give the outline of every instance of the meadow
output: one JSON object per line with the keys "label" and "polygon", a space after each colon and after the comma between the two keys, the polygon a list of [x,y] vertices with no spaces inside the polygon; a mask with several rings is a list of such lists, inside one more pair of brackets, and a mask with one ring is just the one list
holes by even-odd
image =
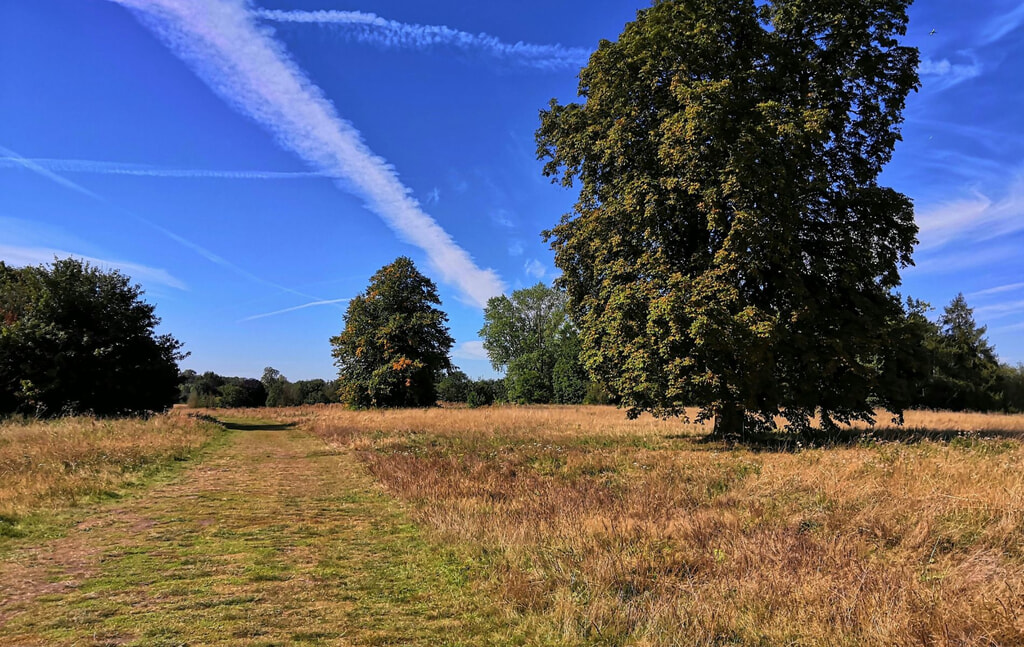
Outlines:
{"label": "meadow", "polygon": [[693,645],[1006,645],[1024,642],[1024,446],[1024,416],[909,412],[905,428],[859,429],[818,448],[799,438],[737,448],[706,440],[708,427],[648,418],[630,421],[612,407],[538,407],[370,412],[323,408],[284,412],[335,446],[354,452],[387,492],[412,506],[415,518],[443,544],[457,546],[476,569],[483,594],[497,596],[506,613],[550,628],[570,644]]}
{"label": "meadow", "polygon": [[[205,453],[178,478],[79,525],[95,530],[66,538],[78,555],[93,555],[60,593],[28,591],[9,605],[7,627],[0,599],[0,637],[12,644],[90,644],[88,636],[106,636],[111,644],[324,644],[773,645],[1010,645],[1024,642],[1024,416],[910,412],[905,427],[856,428],[830,439],[781,435],[738,446],[708,439],[709,427],[646,417],[631,421],[612,407],[509,407],[360,411],[321,406],[207,412],[265,422],[231,425],[222,449]],[[224,429],[180,414],[143,421],[104,422],[85,419],[0,426],[0,501],[6,514],[25,514],[116,487],[141,469],[190,455]]]}
{"label": "meadow", "polygon": [[182,415],[166,415],[144,419],[101,420],[85,417],[72,417],[51,421],[13,420],[0,423],[0,536],[20,534],[19,525],[26,516],[48,509],[67,507],[91,498],[116,495],[119,490],[143,479],[147,472],[173,462],[185,460],[221,430],[216,424]]}

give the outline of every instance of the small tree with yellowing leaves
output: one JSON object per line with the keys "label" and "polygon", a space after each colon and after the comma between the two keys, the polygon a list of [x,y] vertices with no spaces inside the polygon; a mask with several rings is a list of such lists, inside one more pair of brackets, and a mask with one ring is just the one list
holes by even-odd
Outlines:
{"label": "small tree with yellowing leaves", "polygon": [[452,369],[449,352],[454,342],[447,326],[447,315],[435,306],[441,305],[435,284],[417,270],[411,259],[400,257],[374,274],[366,291],[352,300],[345,315],[345,327],[341,334],[331,338],[332,354],[338,367],[342,400],[353,407],[419,407],[436,405],[436,382],[441,372]]}

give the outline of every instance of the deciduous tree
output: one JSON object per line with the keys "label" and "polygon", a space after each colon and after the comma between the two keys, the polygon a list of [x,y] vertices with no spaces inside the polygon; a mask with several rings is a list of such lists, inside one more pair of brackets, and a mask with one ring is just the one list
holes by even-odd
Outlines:
{"label": "deciduous tree", "polygon": [[366,291],[351,301],[345,315],[345,329],[331,341],[344,401],[356,407],[397,407],[432,406],[437,403],[436,382],[442,373],[452,368],[449,353],[454,342],[446,325],[448,316],[438,308],[441,304],[435,284],[417,270],[411,259],[402,256],[374,274]]}
{"label": "deciduous tree", "polygon": [[888,340],[890,330],[907,321],[896,289],[901,268],[909,264],[917,230],[909,198],[876,182],[898,139],[906,97],[918,85],[916,49],[901,45],[910,0],[661,0],[638,14],[615,42],[603,41],[579,76],[581,102],[561,105],[555,100],[542,114],[536,141],[548,175],[580,190],[574,210],[549,232],[573,317],[579,326],[585,366],[614,392],[635,416],[645,410],[664,415],[683,414],[685,405],[700,405],[702,418],[716,417],[719,433],[733,434],[771,423],[780,412],[796,426],[805,426],[817,409],[826,421],[873,420],[873,403],[901,411],[907,401],[893,385],[900,373]]}
{"label": "deciduous tree", "polygon": [[20,412],[35,415],[55,415],[89,413],[105,416],[161,411],[171,406],[179,396],[177,362],[184,358],[181,343],[170,335],[154,332],[159,322],[152,305],[142,301],[142,289],[119,271],[105,271],[75,259],[63,259],[44,266],[13,268],[0,261],[0,413]]}

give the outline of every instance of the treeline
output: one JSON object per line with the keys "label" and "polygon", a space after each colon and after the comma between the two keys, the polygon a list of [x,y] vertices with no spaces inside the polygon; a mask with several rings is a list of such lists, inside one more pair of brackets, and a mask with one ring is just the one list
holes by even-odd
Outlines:
{"label": "treeline", "polygon": [[291,382],[276,369],[267,366],[261,379],[222,376],[212,372],[198,373],[193,370],[182,371],[179,376],[179,402],[194,408],[231,408],[284,407],[339,402],[338,383],[321,379],[303,380]]}
{"label": "treeline", "polygon": [[79,259],[55,259],[52,264],[17,268],[0,261],[0,416],[12,414],[42,417],[85,414],[101,416],[125,416],[163,410],[175,403],[178,362],[186,357],[180,342],[170,335],[154,332],[159,321],[152,306],[142,300],[142,289],[119,271],[105,271]]}
{"label": "treeline", "polygon": [[943,311],[937,321],[933,322],[926,317],[929,306],[921,302],[908,302],[909,320],[919,331],[921,341],[917,360],[922,368],[921,377],[911,399],[911,406],[917,408],[982,411],[1024,412],[1024,365],[1012,366],[999,362],[994,348],[985,337],[986,327],[977,324],[963,294],[959,294]]}

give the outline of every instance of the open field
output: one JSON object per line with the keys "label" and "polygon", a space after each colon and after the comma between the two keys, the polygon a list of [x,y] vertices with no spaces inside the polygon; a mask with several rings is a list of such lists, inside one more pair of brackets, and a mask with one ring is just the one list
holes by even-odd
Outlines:
{"label": "open field", "polygon": [[119,489],[142,477],[147,470],[178,460],[185,460],[222,430],[218,425],[180,415],[168,415],[142,420],[105,421],[88,418],[67,418],[49,422],[0,422],[0,535],[18,532],[16,525],[20,518],[44,508],[68,506],[83,498],[113,494]]}
{"label": "open field", "polygon": [[461,547],[468,559],[476,561],[507,612],[551,626],[569,642],[592,644],[685,645],[743,644],[748,645],[1004,645],[1024,643],[1024,472],[1023,417],[921,413],[908,414],[908,428],[918,439],[904,444],[858,437],[828,448],[808,449],[791,442],[787,450],[730,448],[702,440],[707,428],[649,419],[630,422],[614,409],[588,408],[505,409],[374,413],[324,409],[291,413],[332,444],[355,452],[387,491],[414,506],[415,516],[440,541]]}
{"label": "open field", "polygon": [[[10,550],[0,559],[0,644],[270,645],[303,643],[341,645],[1008,645],[1024,643],[1024,417],[915,413],[908,415],[907,442],[893,442],[894,430],[854,431],[824,447],[809,447],[806,439],[769,439],[755,446],[731,447],[704,439],[708,428],[649,418],[631,421],[610,407],[549,407],[359,412],[322,406],[233,412],[220,441],[170,476],[122,498],[77,509],[77,525],[57,540],[9,539]],[[53,456],[78,443],[70,420],[50,434]],[[20,506],[57,505],[44,497]]]}

